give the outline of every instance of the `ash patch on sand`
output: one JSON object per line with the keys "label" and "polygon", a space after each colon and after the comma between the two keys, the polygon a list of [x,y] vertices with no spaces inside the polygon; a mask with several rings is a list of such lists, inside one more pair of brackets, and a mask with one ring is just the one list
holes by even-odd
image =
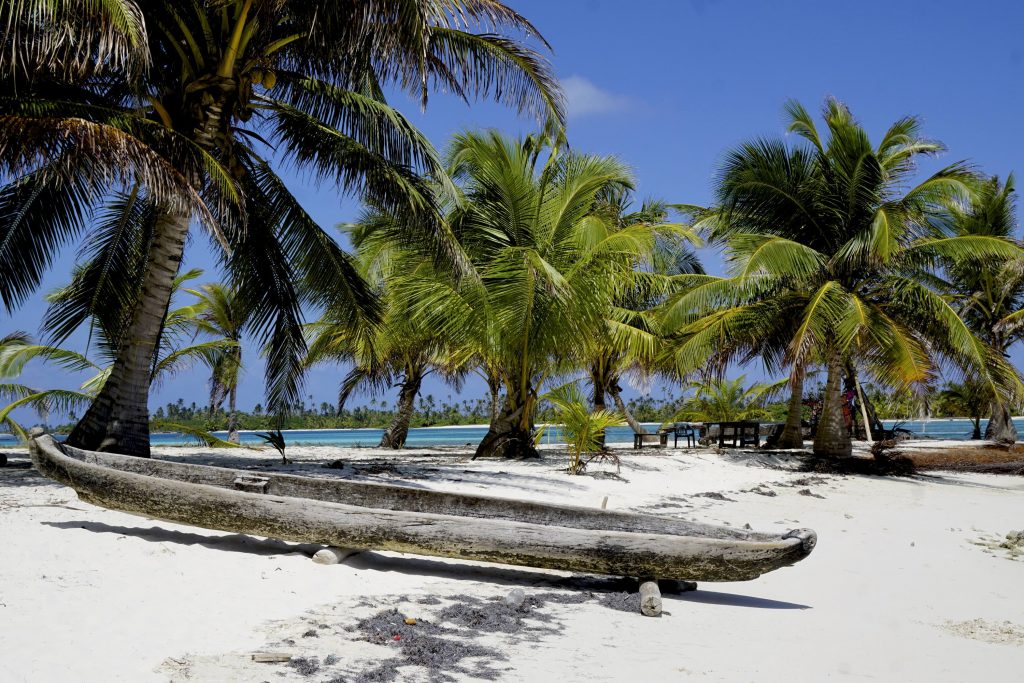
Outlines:
{"label": "ash patch on sand", "polygon": [[455,595],[444,598],[451,603],[437,613],[436,622],[420,618],[411,619],[395,608],[381,611],[358,622],[348,630],[359,640],[398,649],[398,654],[351,678],[352,683],[372,683],[396,680],[401,667],[415,666],[425,670],[426,680],[432,683],[446,683],[457,680],[452,674],[457,674],[483,680],[496,680],[503,672],[493,664],[506,661],[506,656],[498,647],[477,642],[485,634],[501,634],[519,639],[535,640],[544,635],[556,635],[563,630],[555,616],[541,611],[549,604],[576,604],[592,601],[594,597],[591,593],[547,593],[529,594],[519,605],[510,605],[502,596],[483,599],[467,595]]}
{"label": "ash patch on sand", "polygon": [[638,613],[640,609],[640,597],[639,593],[620,592],[603,594],[598,598],[598,602],[605,607],[614,610],[626,612]]}
{"label": "ash patch on sand", "polygon": [[1024,628],[1009,621],[997,622],[991,622],[981,619],[975,619],[959,622],[949,621],[941,627],[950,632],[959,636],[989,643],[1018,646],[1024,646]]}
{"label": "ash patch on sand", "polygon": [[[267,643],[255,652],[273,655],[281,659],[255,659],[249,651],[204,655],[190,654],[166,660],[161,668],[174,683],[190,680],[302,681],[324,683],[395,683],[411,681],[430,683],[450,683],[467,680],[517,680],[509,652],[522,652],[523,646],[557,637],[565,631],[559,606],[589,604],[633,613],[640,620],[639,597],[629,580],[597,581],[592,577],[565,579],[580,584],[569,591],[516,588],[506,595],[483,597],[462,594],[412,597],[404,595],[378,596],[356,602],[330,604],[296,618],[268,623]],[[693,589],[685,581],[675,587],[666,583],[663,590],[670,593]]]}
{"label": "ash patch on sand", "polygon": [[391,681],[397,679],[400,667],[415,666],[425,669],[425,680],[435,683],[448,682],[458,680],[451,674],[459,674],[485,680],[496,680],[501,672],[492,666],[493,662],[505,661],[506,657],[499,649],[455,638],[450,636],[467,636],[471,639],[477,637],[471,633],[460,633],[461,629],[453,629],[418,618],[413,625],[406,622],[410,619],[393,607],[363,619],[351,628],[357,639],[398,649],[397,655],[350,677],[351,683],[371,683]]}

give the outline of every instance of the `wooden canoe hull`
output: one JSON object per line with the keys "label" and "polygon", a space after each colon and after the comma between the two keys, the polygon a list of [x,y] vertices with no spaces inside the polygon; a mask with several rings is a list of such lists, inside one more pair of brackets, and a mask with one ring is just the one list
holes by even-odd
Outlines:
{"label": "wooden canoe hull", "polygon": [[261,473],[266,493],[226,488],[241,477],[251,477],[252,472],[65,449],[48,436],[40,436],[30,444],[33,462],[41,474],[73,488],[83,500],[106,508],[209,529],[364,550],[379,550],[597,574],[709,581],[749,580],[774,569],[790,565],[809,555],[817,541],[813,531],[802,529],[776,535],[685,522],[664,517],[549,505],[342,480]]}

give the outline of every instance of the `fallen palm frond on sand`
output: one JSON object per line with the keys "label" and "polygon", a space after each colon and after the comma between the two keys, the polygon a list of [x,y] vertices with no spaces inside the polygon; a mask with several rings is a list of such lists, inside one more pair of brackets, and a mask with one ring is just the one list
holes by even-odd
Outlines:
{"label": "fallen palm frond on sand", "polygon": [[952,446],[939,449],[916,449],[901,451],[900,455],[910,460],[918,470],[944,470],[1024,476],[1024,445],[1016,444],[1008,446],[993,444],[974,444],[962,446]]}

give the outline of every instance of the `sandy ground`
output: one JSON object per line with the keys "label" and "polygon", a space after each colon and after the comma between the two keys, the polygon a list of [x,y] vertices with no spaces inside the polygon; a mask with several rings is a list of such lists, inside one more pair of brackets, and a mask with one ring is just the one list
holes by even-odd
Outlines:
{"label": "sandy ground", "polygon": [[[362,553],[337,566],[318,566],[308,558],[318,548],[191,528],[108,511],[79,501],[72,490],[39,478],[16,455],[0,474],[0,681],[456,681],[490,679],[509,681],[757,680],[1020,681],[1024,667],[1024,556],[999,547],[1004,534],[1024,527],[1024,478],[935,473],[909,478],[810,476],[783,469],[787,459],[694,450],[636,456],[626,450],[619,475],[613,466],[593,467],[595,476],[567,477],[557,450],[535,463],[473,462],[459,449],[412,451],[397,459],[372,449],[289,448],[296,464],[275,469],[594,506],[648,512],[765,530],[811,527],[819,533],[818,547],[808,560],[746,583],[701,584],[696,592],[665,596],[665,616],[652,618],[602,605],[624,587],[610,580],[385,553]],[[158,456],[246,468],[275,461],[270,451],[205,452],[201,449],[167,448]],[[487,619],[503,615],[501,598],[517,587],[534,597],[537,607],[510,627]],[[424,659],[423,647],[444,644],[447,664],[431,669],[406,664]],[[292,663],[254,663],[252,652],[290,653]],[[479,611],[480,622],[452,621],[452,606]],[[392,633],[437,633],[443,640],[393,640]],[[417,618],[417,626],[380,627],[383,619]],[[321,467],[334,459],[346,463],[340,470]]]}

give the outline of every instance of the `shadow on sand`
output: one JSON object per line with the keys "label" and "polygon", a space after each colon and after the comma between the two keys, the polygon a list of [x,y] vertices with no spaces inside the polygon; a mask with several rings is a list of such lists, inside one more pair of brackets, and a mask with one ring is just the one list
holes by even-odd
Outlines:
{"label": "shadow on sand", "polygon": [[242,534],[233,534],[210,536],[155,527],[148,528],[117,526],[99,522],[78,520],[80,521],[41,522],[45,525],[63,529],[81,529],[95,533],[105,533],[128,536],[151,542],[168,542],[188,546],[199,545],[210,549],[231,552],[238,552],[264,556],[299,554],[309,557],[324,546],[319,545],[291,543],[269,539],[263,539]]}
{"label": "shadow on sand", "polygon": [[[599,593],[636,592],[638,582],[632,578],[588,575],[576,575],[500,566],[478,565],[452,560],[443,560],[404,555],[393,555],[366,551],[357,554],[344,561],[349,567],[363,571],[394,572],[409,575],[460,581],[482,582],[510,587],[551,588]],[[83,529],[91,532],[130,536],[151,542],[167,542],[189,546],[197,545],[213,550],[267,556],[300,554],[308,557],[324,546],[313,544],[298,544],[237,534],[210,536],[155,527],[146,528],[118,526],[98,522],[80,521],[41,522],[48,526],[64,529]],[[716,605],[762,609],[810,609],[805,605],[737,594],[701,590],[689,591],[679,582],[659,581],[664,595],[685,601]]]}

